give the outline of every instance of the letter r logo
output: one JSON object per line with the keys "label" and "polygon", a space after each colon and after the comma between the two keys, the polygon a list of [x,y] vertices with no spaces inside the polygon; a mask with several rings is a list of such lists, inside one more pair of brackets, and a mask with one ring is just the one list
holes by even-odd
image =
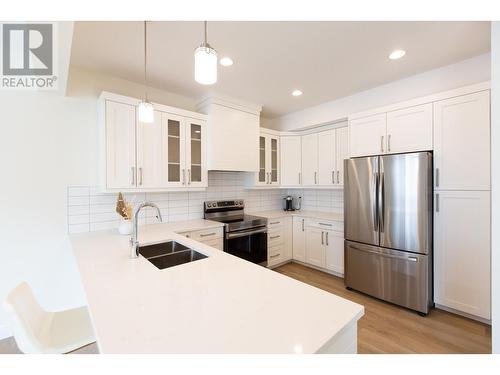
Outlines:
{"label": "letter r logo", "polygon": [[3,36],[2,40],[3,48],[3,54],[2,58],[4,75],[34,75],[38,76],[45,75],[52,75],[53,71],[53,33],[52,24],[3,24]]}

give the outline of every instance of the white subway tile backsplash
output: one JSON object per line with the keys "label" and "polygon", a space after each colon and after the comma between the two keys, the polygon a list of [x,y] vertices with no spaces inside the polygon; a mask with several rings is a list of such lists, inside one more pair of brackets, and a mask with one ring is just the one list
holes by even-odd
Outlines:
{"label": "white subway tile backsplash", "polygon": [[[209,185],[205,191],[187,192],[133,193],[125,193],[123,197],[135,205],[146,200],[156,203],[160,209],[164,222],[171,222],[183,220],[203,218],[203,202],[207,200],[234,199],[244,199],[246,211],[251,212],[282,209],[283,199],[288,194],[302,197],[302,208],[306,210],[314,210],[330,212],[343,212],[343,190],[295,189],[245,189],[245,183],[247,176],[244,172],[232,172],[210,171],[208,175]],[[75,233],[118,228],[121,218],[115,211],[117,194],[103,194],[97,186],[69,186],[68,191],[68,233]],[[141,212],[139,223],[157,223],[156,210],[148,208]]]}

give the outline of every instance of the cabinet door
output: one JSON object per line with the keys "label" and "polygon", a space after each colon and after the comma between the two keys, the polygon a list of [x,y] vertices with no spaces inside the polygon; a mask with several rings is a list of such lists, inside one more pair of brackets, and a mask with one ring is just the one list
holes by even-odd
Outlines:
{"label": "cabinet door", "polygon": [[306,263],[319,267],[324,268],[325,266],[325,232],[317,228],[311,227],[306,227]]}
{"label": "cabinet door", "polygon": [[434,103],[434,154],[435,176],[435,188],[441,190],[490,190],[490,103],[489,90],[444,100]]}
{"label": "cabinet door", "polygon": [[185,144],[186,134],[185,123],[181,117],[162,112],[162,132],[163,148],[162,163],[165,167],[162,174],[163,180],[162,186],[175,187],[186,186],[186,177]]}
{"label": "cabinet door", "polygon": [[269,154],[268,161],[269,162],[267,170],[269,174],[268,180],[270,185],[279,185],[279,155],[279,137],[275,136],[268,136],[267,138]]}
{"label": "cabinet door", "polygon": [[435,212],[434,281],[435,303],[489,320],[490,318],[490,192],[484,191],[441,191],[435,193]]}
{"label": "cabinet door", "polygon": [[351,157],[355,157],[382,154],[386,152],[386,114],[384,113],[358,119],[351,120],[349,124],[349,149]]}
{"label": "cabinet door", "polygon": [[433,136],[433,120],[432,103],[425,104],[390,112],[387,113],[387,153],[397,153],[432,150],[433,146],[432,138]]}
{"label": "cabinet door", "polygon": [[111,101],[106,101],[105,107],[106,147],[106,182],[107,188],[114,189],[124,189],[136,187],[136,110],[135,106]]}
{"label": "cabinet door", "polygon": [[318,134],[311,134],[303,136],[301,141],[302,145],[302,185],[317,185],[318,181]]}
{"label": "cabinet door", "polygon": [[331,130],[318,133],[318,185],[333,185],[335,182],[336,163],[335,159],[336,153],[335,130]]}
{"label": "cabinet door", "polygon": [[256,185],[266,185],[268,182],[267,166],[268,164],[268,143],[265,135],[259,135],[259,171],[257,174]]}
{"label": "cabinet door", "polygon": [[301,136],[284,136],[280,138],[280,160],[281,182],[281,186],[291,186],[300,185],[301,181]]}
{"label": "cabinet door", "polygon": [[300,217],[293,217],[293,259],[300,261],[305,262],[306,235],[305,230],[305,219]]}
{"label": "cabinet door", "polygon": [[137,122],[137,187],[142,188],[161,188],[164,181],[164,174],[166,174],[166,164],[163,155],[163,148],[164,144],[163,140],[162,116],[162,112],[154,111],[154,123],[147,123]]}
{"label": "cabinet door", "polygon": [[192,187],[206,187],[208,183],[207,179],[206,154],[206,137],[207,139],[206,123],[203,121],[191,119],[186,119],[186,158],[187,180],[187,186]]}
{"label": "cabinet door", "polygon": [[339,274],[344,274],[344,237],[343,232],[331,231],[325,231],[325,257],[326,269],[333,271]]}
{"label": "cabinet door", "polygon": [[344,182],[344,160],[349,158],[348,145],[349,147],[348,140],[348,130],[347,126],[342,128],[336,129],[336,173],[335,180],[336,184],[342,186]]}

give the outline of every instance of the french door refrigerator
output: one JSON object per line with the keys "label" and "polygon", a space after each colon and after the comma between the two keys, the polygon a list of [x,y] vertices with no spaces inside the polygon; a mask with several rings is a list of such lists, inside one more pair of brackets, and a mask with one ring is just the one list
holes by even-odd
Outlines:
{"label": "french door refrigerator", "polygon": [[412,153],[356,158],[345,160],[344,177],[345,283],[346,287],[363,292],[370,295],[417,311],[423,315],[427,314],[432,303],[432,201],[433,197],[432,166],[432,153],[428,152]]}

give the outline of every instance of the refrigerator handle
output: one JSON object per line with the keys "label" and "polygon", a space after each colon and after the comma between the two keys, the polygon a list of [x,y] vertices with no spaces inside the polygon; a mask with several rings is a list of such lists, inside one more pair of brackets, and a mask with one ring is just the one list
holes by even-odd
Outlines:
{"label": "refrigerator handle", "polygon": [[384,172],[380,172],[379,183],[379,224],[378,222],[379,230],[380,232],[384,232],[384,221],[385,203],[384,192],[385,194],[384,179]]}
{"label": "refrigerator handle", "polygon": [[378,230],[378,215],[377,211],[378,203],[378,185],[379,187],[378,171],[373,174],[374,183],[373,196],[373,207],[372,207],[374,226],[374,231],[377,232]]}

